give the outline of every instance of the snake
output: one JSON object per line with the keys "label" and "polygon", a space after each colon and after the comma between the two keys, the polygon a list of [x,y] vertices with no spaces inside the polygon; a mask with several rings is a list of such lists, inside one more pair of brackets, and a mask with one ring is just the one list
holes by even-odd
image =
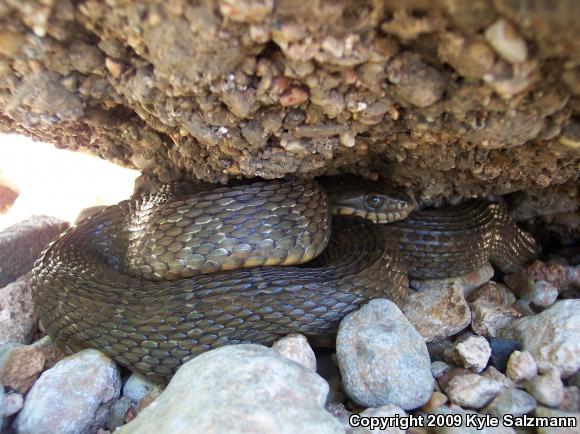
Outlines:
{"label": "snake", "polygon": [[49,245],[35,265],[32,275],[33,300],[42,327],[61,349],[71,352],[97,347],[123,366],[156,382],[167,383],[181,365],[201,353],[226,344],[253,343],[268,345],[288,333],[302,333],[316,345],[331,345],[341,319],[373,298],[387,298],[402,307],[409,291],[409,278],[436,278],[471,272],[489,261],[509,273],[536,257],[535,239],[518,227],[501,205],[478,201],[436,210],[418,210],[412,196],[380,183],[345,177],[332,177],[321,180],[283,179],[199,191],[179,183],[106,207],[70,228]]}

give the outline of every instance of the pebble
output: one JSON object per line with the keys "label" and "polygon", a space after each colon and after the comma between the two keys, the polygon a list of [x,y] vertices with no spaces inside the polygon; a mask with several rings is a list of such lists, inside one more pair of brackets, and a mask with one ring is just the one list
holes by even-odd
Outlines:
{"label": "pebble", "polygon": [[487,263],[479,269],[466,275],[453,278],[439,279],[415,280],[410,280],[410,286],[419,291],[432,288],[443,288],[451,282],[457,287],[462,290],[465,297],[469,297],[472,292],[491,280],[494,274],[494,270],[491,264]]}
{"label": "pebble", "polygon": [[504,285],[493,281],[489,281],[470,293],[469,297],[467,297],[467,301],[471,303],[480,302],[486,302],[492,304],[512,304],[516,300],[514,294]]}
{"label": "pebble", "polygon": [[[404,418],[408,415],[404,410],[397,406],[392,404],[387,404],[377,408],[368,408],[361,413],[359,416],[371,418],[371,417],[386,418],[386,420],[393,419],[397,417]],[[377,433],[396,434],[404,434],[406,431],[396,427],[392,427],[384,429],[377,428],[372,430],[368,427],[357,427],[353,429],[349,427],[348,434],[373,434]]]}
{"label": "pebble", "polygon": [[532,355],[528,352],[514,351],[510,356],[507,363],[506,371],[506,375],[515,382],[519,382],[525,380],[529,380],[533,378],[537,375],[537,365]]}
{"label": "pebble", "polygon": [[426,413],[429,413],[448,402],[447,396],[443,393],[436,391],[434,391],[429,400],[421,409]]}
{"label": "pebble", "polygon": [[11,387],[22,394],[26,394],[30,389],[41,373],[43,369],[45,361],[44,355],[38,350],[30,345],[26,346],[15,344],[5,344],[0,351],[0,381],[6,386]]}
{"label": "pebble", "polygon": [[464,340],[458,341],[449,349],[445,353],[446,358],[451,362],[478,373],[484,370],[488,362],[491,355],[491,348],[488,342],[484,337],[478,336],[469,336]]}
{"label": "pebble", "polygon": [[431,371],[434,378],[438,378],[442,375],[449,371],[451,369],[449,365],[446,363],[442,361],[433,361],[431,364]]}
{"label": "pebble", "polygon": [[12,392],[4,395],[4,399],[3,404],[1,416],[2,415],[5,417],[10,417],[18,412],[22,409],[24,400],[23,395],[17,392]]}
{"label": "pebble", "polygon": [[515,26],[501,17],[485,30],[484,34],[486,39],[500,56],[509,62],[515,64],[523,62],[527,59],[528,53],[526,41],[519,35]]}
{"label": "pebble", "polygon": [[11,342],[17,342],[25,344],[29,343],[37,328],[37,321],[34,314],[31,286],[28,279],[22,279],[7,285],[0,289],[0,345]]}
{"label": "pebble", "polygon": [[577,412],[580,411],[580,389],[576,386],[569,386],[564,388],[564,394],[563,399],[559,406],[559,409],[565,411]]}
{"label": "pebble", "polygon": [[505,385],[500,382],[477,374],[468,374],[453,378],[449,383],[445,391],[451,402],[460,406],[477,409],[481,408],[485,406],[505,389]]}
{"label": "pebble", "polygon": [[437,378],[437,383],[440,390],[445,391],[449,383],[454,377],[465,375],[472,374],[472,371],[464,368],[458,368],[456,367],[451,369],[447,372]]}
{"label": "pebble", "polygon": [[564,398],[564,386],[558,372],[554,370],[544,374],[536,376],[525,384],[525,389],[530,393],[541,403],[550,407],[558,407]]}
{"label": "pebble", "polygon": [[512,414],[515,416],[520,416],[529,413],[537,407],[537,401],[533,396],[523,390],[517,389],[509,389],[504,391],[495,398],[483,409],[483,413],[490,414],[500,418],[507,414]]}
{"label": "pebble", "polygon": [[558,289],[552,284],[546,281],[540,280],[534,282],[534,288],[532,296],[531,301],[534,305],[539,307],[546,308],[554,304],[558,297],[559,293]]}
{"label": "pebble", "polygon": [[523,349],[520,343],[512,339],[493,337],[488,337],[488,341],[490,345],[492,353],[490,359],[490,364],[502,372],[505,372],[508,360],[510,356],[514,351]]}
{"label": "pebble", "polygon": [[541,406],[538,406],[535,411],[535,416],[540,417],[553,418],[560,417],[574,417],[576,420],[576,427],[566,428],[538,427],[536,431],[537,434],[578,434],[578,427],[580,427],[580,413],[576,412],[569,412],[561,411]]}
{"label": "pebble", "polygon": [[517,385],[508,377],[499,371],[493,366],[489,366],[482,374],[484,377],[492,379],[501,383],[507,388],[513,388]]}
{"label": "pebble", "polygon": [[532,297],[534,290],[534,280],[532,274],[526,271],[522,271],[514,273],[505,275],[503,279],[506,284],[514,293],[518,298],[523,300],[530,301]]}
{"label": "pebble", "polygon": [[560,371],[563,378],[569,377],[580,369],[580,314],[580,299],[570,299],[559,301],[541,313],[513,321],[502,333],[503,337],[512,338],[522,343],[524,351],[530,351],[536,362],[540,373],[554,369]]}
{"label": "pebble", "polygon": [[116,430],[115,434],[143,434],[165,432],[177,434],[194,432],[277,433],[344,433],[344,428],[324,407],[328,393],[328,384],[316,373],[282,356],[270,348],[253,344],[242,344],[222,347],[204,353],[183,365],[177,372],[163,393],[130,422]]}
{"label": "pebble", "polygon": [[478,301],[470,304],[471,312],[471,325],[474,332],[482,336],[496,337],[502,332],[505,327],[515,319],[522,316],[520,312],[511,305],[499,304],[491,304],[487,302]]}
{"label": "pebble", "polygon": [[558,263],[544,262],[537,260],[527,267],[527,271],[531,273],[533,277],[536,281],[546,281],[554,285],[561,293],[573,286],[580,286],[580,266],[565,265]]}
{"label": "pebble", "polygon": [[112,432],[119,427],[126,423],[126,417],[127,413],[133,408],[133,404],[131,400],[125,397],[122,397],[116,400],[115,400],[107,417],[106,427]]}
{"label": "pebble", "polygon": [[159,396],[163,390],[163,386],[153,382],[141,375],[136,373],[132,373],[123,386],[122,391],[122,396],[130,399],[133,403],[138,404],[145,397],[152,392],[155,396]]}
{"label": "pebble", "polygon": [[432,288],[423,287],[421,291],[410,291],[407,301],[402,309],[405,316],[421,335],[426,342],[439,341],[456,334],[468,327],[471,319],[470,310],[464,298],[462,289],[454,284],[450,283],[443,286],[436,286]]}
{"label": "pebble", "polygon": [[66,222],[55,218],[34,216],[27,220],[16,224],[9,227],[0,232],[0,288],[5,286],[31,270],[35,261],[50,241],[69,226]]}
{"label": "pebble", "polygon": [[316,372],[317,364],[314,352],[308,343],[306,337],[300,334],[290,334],[276,341],[271,347],[283,356],[298,363],[311,370]]}
{"label": "pebble", "polygon": [[367,407],[377,407],[387,404],[395,404],[406,410],[417,408],[426,403],[431,395],[433,384],[429,354],[422,337],[413,327],[394,303],[384,299],[374,299],[357,311],[346,316],[340,324],[337,337],[336,352],[345,390],[348,396],[360,405]]}
{"label": "pebble", "polygon": [[118,366],[108,357],[95,349],[87,349],[63,359],[52,368],[44,372],[36,382],[28,394],[22,410],[16,418],[17,433],[29,433],[41,432],[47,434],[54,433],[64,434],[68,433],[93,432],[105,425],[108,413],[115,399],[119,397],[121,381]]}

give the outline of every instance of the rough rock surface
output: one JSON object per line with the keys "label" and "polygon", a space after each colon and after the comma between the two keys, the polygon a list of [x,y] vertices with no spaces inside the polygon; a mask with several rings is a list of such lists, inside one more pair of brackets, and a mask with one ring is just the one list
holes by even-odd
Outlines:
{"label": "rough rock surface", "polygon": [[445,351],[446,358],[451,362],[478,373],[484,371],[491,356],[491,348],[488,342],[484,337],[478,336],[470,336],[463,340],[458,340],[452,347]]}
{"label": "rough rock surface", "polygon": [[358,404],[369,407],[375,407],[387,404],[394,404],[406,410],[416,408],[426,403],[431,395],[433,383],[429,355],[422,337],[413,327],[394,303],[384,299],[374,299],[359,310],[348,315],[341,322],[337,336],[336,353],[345,391]]}
{"label": "rough rock surface", "polygon": [[483,407],[503,391],[505,387],[502,383],[480,375],[474,374],[455,376],[449,383],[446,389],[446,393],[452,403],[465,407],[478,409]]}
{"label": "rough rock surface", "polygon": [[0,288],[0,345],[10,342],[29,343],[36,330],[37,322],[34,313],[31,288],[28,279],[19,279],[19,280]]}
{"label": "rough rock surface", "polygon": [[271,347],[283,356],[288,358],[296,362],[313,371],[316,371],[317,363],[315,355],[307,340],[303,335],[297,334],[290,334],[283,337],[276,341]]}
{"label": "rough rock surface", "polygon": [[97,350],[90,349],[82,351],[64,359],[52,368],[44,372],[27,395],[24,407],[17,417],[16,424],[18,433],[32,433],[36,432],[62,434],[69,433],[94,432],[105,424],[108,412],[115,399],[119,397],[121,381],[118,366],[109,358]]}
{"label": "rough rock surface", "polygon": [[393,183],[412,187],[427,201],[523,191],[516,203],[521,215],[543,215],[553,223],[578,227],[580,220],[574,214],[580,203],[577,184],[580,142],[579,106],[580,86],[577,4],[574,0],[529,2],[506,0],[465,2],[461,0],[396,2],[341,0],[320,2],[279,0],[234,2],[221,0],[192,3],[182,0],[167,2],[128,2],[7,0],[0,5],[0,18],[3,22],[0,40],[0,130],[19,132],[75,150],[83,149],[120,164],[152,171],[165,180],[186,176],[218,181],[237,175],[274,178],[289,174],[312,176],[337,169],[390,178]]}
{"label": "rough rock surface", "polygon": [[542,313],[513,321],[504,331],[502,336],[515,339],[522,343],[524,350],[530,352],[537,363],[538,369],[541,373],[555,369],[561,372],[562,376],[565,378],[570,376],[580,369],[580,314],[580,299],[560,300]]}
{"label": "rough rock surface", "polygon": [[344,429],[339,422],[324,409],[328,391],[328,384],[314,372],[280,355],[274,350],[259,345],[244,344],[223,347],[204,353],[181,367],[160,397],[141,412],[133,421],[116,431],[120,434],[170,432],[175,434],[197,432],[272,433],[343,433]]}

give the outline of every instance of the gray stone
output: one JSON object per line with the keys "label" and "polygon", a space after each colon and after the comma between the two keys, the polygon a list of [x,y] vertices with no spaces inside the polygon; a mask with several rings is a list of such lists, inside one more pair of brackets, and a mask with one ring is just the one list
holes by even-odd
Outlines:
{"label": "gray stone", "polygon": [[466,339],[455,342],[452,347],[445,351],[445,355],[448,360],[453,363],[478,373],[484,370],[488,362],[491,355],[491,348],[488,342],[484,337],[478,336],[470,336]]}
{"label": "gray stone", "polygon": [[543,280],[539,280],[534,282],[534,288],[532,296],[531,301],[534,305],[539,307],[546,308],[554,304],[559,294],[558,288],[551,283]]}
{"label": "gray stone", "polygon": [[538,375],[525,384],[525,389],[529,392],[541,403],[550,407],[558,407],[564,398],[564,386],[561,380],[558,372],[554,370],[542,375]]}
{"label": "gray stone", "polygon": [[21,410],[23,406],[24,400],[23,395],[17,392],[12,392],[4,395],[3,410],[2,416],[7,417],[12,416]]}
{"label": "gray stone", "polygon": [[307,340],[303,335],[297,334],[291,334],[278,339],[272,346],[272,348],[282,355],[298,363],[311,370],[316,371],[317,364],[315,355]]}
{"label": "gray stone", "polygon": [[530,352],[534,358],[541,373],[556,369],[560,371],[563,378],[569,377],[580,369],[580,300],[576,299],[560,300],[541,313],[513,321],[503,332],[501,336],[515,339],[522,343],[524,350]]}
{"label": "gray stone", "polygon": [[559,406],[559,409],[563,411],[577,412],[580,411],[580,388],[576,386],[569,386],[564,388],[564,393],[562,401]]}
{"label": "gray stone", "polygon": [[456,334],[468,327],[471,319],[470,310],[463,296],[463,290],[452,282],[442,286],[438,283],[433,288],[423,284],[421,291],[410,291],[407,301],[402,309],[405,316],[423,337],[426,342],[439,341]]}
{"label": "gray stone", "polygon": [[483,267],[469,274],[453,278],[418,280],[410,280],[410,286],[419,291],[432,288],[442,288],[452,283],[458,288],[463,291],[464,296],[467,297],[482,285],[490,281],[494,274],[494,270],[490,263],[486,263]]}
{"label": "gray stone", "polygon": [[163,390],[163,386],[153,382],[139,374],[135,373],[132,373],[123,386],[121,395],[129,399],[137,405],[144,397],[152,392],[155,396],[159,396]]}
{"label": "gray stone", "polygon": [[27,344],[29,343],[37,328],[37,321],[34,312],[31,287],[28,279],[21,279],[17,281],[9,284],[0,289],[0,344],[12,342],[17,342]]}
{"label": "gray stone", "polygon": [[75,354],[64,359],[42,374],[27,395],[24,407],[16,418],[17,433],[45,433],[72,434],[93,432],[104,426],[111,406],[120,393],[120,376],[118,367],[112,360],[97,350],[89,349]]}
{"label": "gray stone", "polygon": [[431,364],[431,371],[434,378],[437,378],[444,374],[450,370],[450,366],[445,362],[441,361],[433,361]]}
{"label": "gray stone", "polygon": [[116,400],[115,400],[107,417],[106,425],[107,429],[112,432],[119,427],[125,424],[125,418],[128,412],[133,406],[132,400],[123,396]]}
{"label": "gray stone", "polygon": [[509,378],[516,382],[533,379],[537,374],[537,365],[532,355],[526,351],[522,352],[518,351],[514,351],[510,356],[507,363],[506,374]]}
{"label": "gray stone", "polygon": [[450,381],[446,389],[446,393],[452,403],[465,407],[477,409],[482,408],[503,391],[506,387],[501,382],[493,380],[489,378],[475,374],[468,374],[455,377]]}
{"label": "gray stone", "polygon": [[484,408],[483,413],[488,413],[499,418],[506,414],[512,414],[515,416],[520,416],[529,413],[537,406],[537,402],[533,396],[519,389],[507,389],[495,398]]}
{"label": "gray stone", "polygon": [[345,390],[349,397],[362,406],[377,407],[387,404],[394,404],[406,410],[419,407],[427,402],[431,394],[433,383],[429,355],[422,337],[413,327],[394,303],[388,300],[376,299],[344,318],[339,327],[336,350],[338,362]]}
{"label": "gray stone", "polygon": [[485,377],[499,382],[503,384],[507,388],[513,388],[517,385],[508,377],[501,372],[497,370],[494,366],[490,366],[481,374]]}
{"label": "gray stone", "polygon": [[207,352],[184,364],[177,372],[163,393],[152,403],[140,412],[137,417],[117,430],[115,434],[144,434],[165,432],[174,434],[219,432],[230,433],[281,433],[344,433],[344,428],[324,407],[328,392],[328,384],[314,372],[280,355],[270,348],[252,344],[242,344],[222,347]]}

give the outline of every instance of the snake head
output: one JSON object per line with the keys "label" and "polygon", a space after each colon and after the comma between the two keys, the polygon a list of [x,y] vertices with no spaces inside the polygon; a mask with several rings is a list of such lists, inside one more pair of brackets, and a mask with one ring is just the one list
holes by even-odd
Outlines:
{"label": "snake head", "polygon": [[416,203],[412,195],[401,189],[397,189],[386,185],[380,182],[370,181],[355,177],[348,176],[328,177],[322,181],[329,198],[331,212],[336,215],[354,215],[362,217],[377,223],[389,223],[404,219],[415,209]]}

